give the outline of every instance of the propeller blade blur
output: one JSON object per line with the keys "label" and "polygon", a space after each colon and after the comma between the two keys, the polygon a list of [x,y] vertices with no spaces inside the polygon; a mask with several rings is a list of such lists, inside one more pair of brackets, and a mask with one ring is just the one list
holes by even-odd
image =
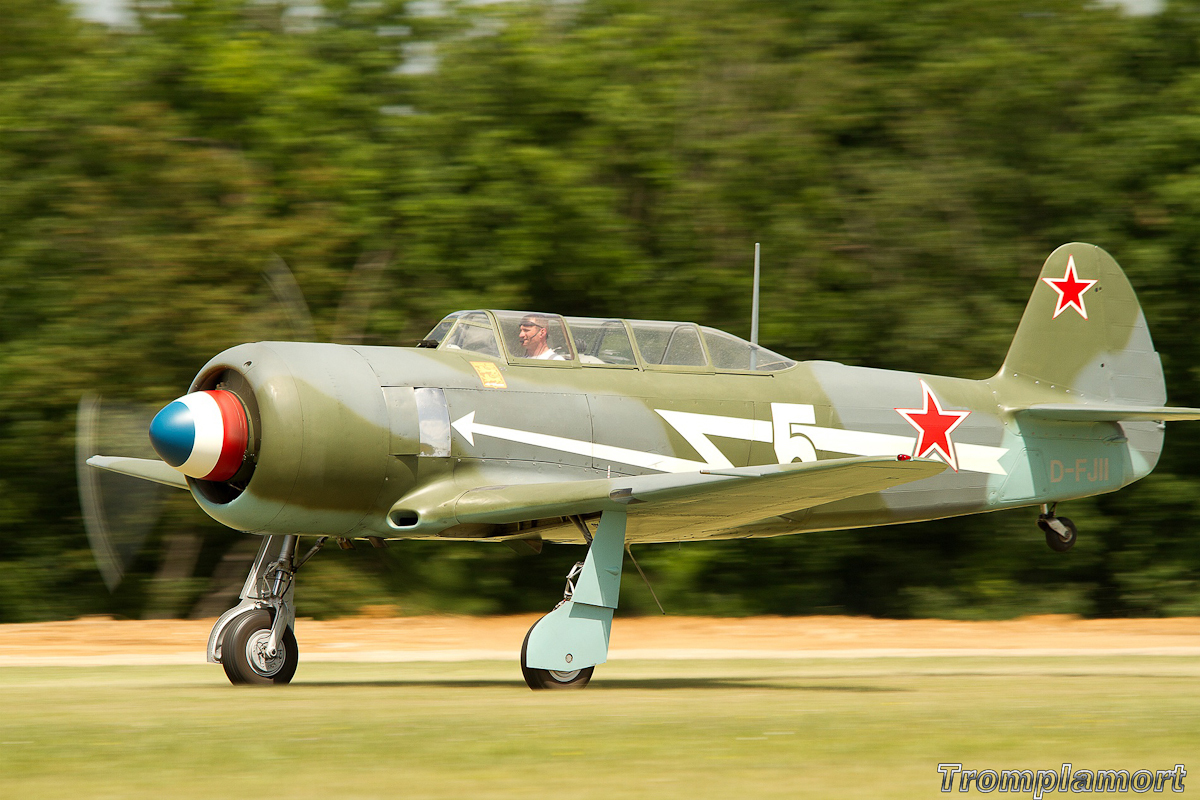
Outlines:
{"label": "propeller blade blur", "polygon": [[[161,482],[144,474],[133,478],[127,470],[103,471],[88,467],[87,460],[100,450],[153,456],[146,430],[153,410],[125,404],[104,404],[102,424],[101,400],[98,394],[90,393],[81,398],[78,408],[76,437],[77,474],[81,508],[90,545],[105,584],[113,592],[120,584],[147,536],[159,518],[162,498]],[[109,460],[130,462],[142,459],[123,458]],[[160,461],[154,460],[169,472],[176,472]],[[165,472],[158,471],[155,476],[166,478]]]}

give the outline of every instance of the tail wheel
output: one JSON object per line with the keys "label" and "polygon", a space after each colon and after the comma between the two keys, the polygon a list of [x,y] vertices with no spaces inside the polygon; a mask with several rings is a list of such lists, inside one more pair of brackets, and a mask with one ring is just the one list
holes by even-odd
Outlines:
{"label": "tail wheel", "polygon": [[221,662],[228,678],[234,685],[276,685],[287,684],[292,680],[298,665],[298,648],[294,633],[290,627],[284,630],[274,657],[267,653],[273,619],[271,613],[265,609],[256,609],[242,614],[233,620],[227,627],[222,641]]}
{"label": "tail wheel", "polygon": [[524,679],[531,690],[560,689],[582,689],[589,683],[594,671],[594,666],[568,671],[549,670],[529,667],[526,660],[527,646],[532,627],[524,639],[521,650],[521,668]]}
{"label": "tail wheel", "polygon": [[[1067,517],[1043,517],[1038,520],[1039,527],[1044,531],[1047,545],[1056,552],[1065,552],[1069,550],[1075,545],[1077,537],[1077,530],[1075,524]],[[1060,524],[1064,531],[1058,531],[1051,524],[1052,520]]]}

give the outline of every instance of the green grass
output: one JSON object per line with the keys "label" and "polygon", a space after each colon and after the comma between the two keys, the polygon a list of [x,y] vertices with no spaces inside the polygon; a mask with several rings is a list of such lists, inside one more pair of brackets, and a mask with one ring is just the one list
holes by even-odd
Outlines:
{"label": "green grass", "polygon": [[779,661],[616,662],[600,667],[592,685],[583,692],[533,693],[526,689],[514,664],[303,664],[291,687],[259,689],[229,687],[219,667],[0,668],[0,798],[198,798],[264,796],[291,798],[649,798],[940,797],[937,764],[948,760],[979,769],[1056,769],[1064,761],[1081,768],[1164,769],[1196,760],[1200,723],[1200,660],[1174,657],[976,658]]}

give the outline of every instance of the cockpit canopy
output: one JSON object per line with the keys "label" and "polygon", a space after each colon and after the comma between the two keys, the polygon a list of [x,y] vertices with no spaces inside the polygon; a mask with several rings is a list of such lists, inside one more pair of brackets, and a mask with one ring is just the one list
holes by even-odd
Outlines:
{"label": "cockpit canopy", "polygon": [[797,362],[725,332],[684,322],[568,317],[550,313],[497,310],[458,311],[442,319],[421,344],[443,350],[462,350],[503,360],[511,364],[657,369],[678,371],[771,372],[789,368]]}

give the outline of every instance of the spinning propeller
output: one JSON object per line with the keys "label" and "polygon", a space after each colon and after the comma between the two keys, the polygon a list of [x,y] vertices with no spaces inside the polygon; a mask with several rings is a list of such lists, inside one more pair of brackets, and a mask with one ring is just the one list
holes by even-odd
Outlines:
{"label": "spinning propeller", "polygon": [[[109,592],[116,591],[162,515],[165,488],[159,484],[89,467],[85,459],[101,452],[141,458],[158,458],[192,478],[218,482],[230,481],[238,473],[251,442],[246,408],[235,393],[220,388],[186,394],[158,409],[129,403],[110,402],[91,392],[83,397],[78,406],[76,437],[78,487],[85,526],[96,562]],[[318,339],[312,315],[292,271],[280,257],[274,256],[262,272],[273,301],[247,328],[247,332],[269,338],[311,341]],[[377,252],[360,257],[346,283],[330,341],[352,345],[362,341],[372,296],[376,294],[391,253]],[[191,576],[199,549],[199,537],[192,535],[170,536],[158,577],[173,578]]]}

